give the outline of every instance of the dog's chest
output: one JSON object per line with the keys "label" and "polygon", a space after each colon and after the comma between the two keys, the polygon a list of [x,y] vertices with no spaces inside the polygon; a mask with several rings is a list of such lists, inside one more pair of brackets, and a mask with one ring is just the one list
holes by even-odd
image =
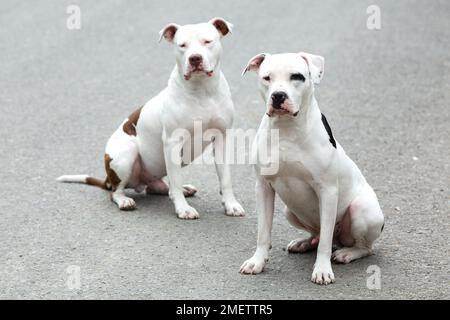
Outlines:
{"label": "dog's chest", "polygon": [[[314,164],[315,162],[310,156],[308,149],[303,149],[299,144],[295,134],[288,136],[281,132],[279,137],[274,136],[268,137],[260,132],[258,135],[257,145],[256,145],[259,155],[256,167],[259,172],[266,181],[273,187],[275,191],[289,208],[295,212],[301,207],[307,208],[307,211],[314,215],[317,211],[317,195],[312,187],[314,184],[314,177],[317,173],[317,169]],[[265,149],[268,149],[266,157],[263,154]],[[265,144],[269,144],[270,148],[264,148]]]}
{"label": "dog's chest", "polygon": [[[285,140],[281,140],[279,144],[279,155],[278,170],[273,172],[274,173],[262,176],[272,187],[280,198],[305,226],[315,227],[319,227],[319,211],[317,194],[313,188],[314,182],[314,172],[310,166],[308,155],[295,144]],[[275,168],[275,163],[271,165]]]}
{"label": "dog's chest", "polygon": [[272,170],[265,170],[264,177],[268,180],[273,181],[277,179],[294,178],[306,181],[312,180],[313,174],[310,162],[311,162],[306,151],[300,148],[294,136],[287,137],[283,135],[278,135],[277,131],[271,130],[270,131],[262,130],[258,133],[256,144],[256,150],[257,156],[256,165],[258,169],[270,168]]}
{"label": "dog's chest", "polygon": [[184,114],[184,121],[188,128],[186,129],[194,130],[200,127],[204,130],[213,129],[225,130],[231,126],[232,118],[232,106],[230,109],[230,102],[225,99],[221,99],[219,95],[214,97],[206,97],[194,100],[189,102],[188,109]]}

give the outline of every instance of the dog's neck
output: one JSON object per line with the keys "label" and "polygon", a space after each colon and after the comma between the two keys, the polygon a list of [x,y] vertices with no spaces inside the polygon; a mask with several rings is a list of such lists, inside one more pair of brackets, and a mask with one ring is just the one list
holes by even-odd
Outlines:
{"label": "dog's neck", "polygon": [[186,92],[191,92],[195,94],[199,94],[199,92],[209,93],[213,93],[219,89],[221,74],[220,63],[218,62],[215,67],[212,76],[203,75],[199,76],[194,76],[187,80],[184,78],[184,74],[181,68],[176,64],[173,70],[170,78],[168,84],[169,88],[177,90],[182,90]]}

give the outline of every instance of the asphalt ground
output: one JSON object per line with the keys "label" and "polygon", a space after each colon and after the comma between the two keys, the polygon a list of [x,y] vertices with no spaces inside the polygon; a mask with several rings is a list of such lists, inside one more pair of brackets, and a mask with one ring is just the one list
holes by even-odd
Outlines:
{"label": "asphalt ground", "polygon": [[[250,1],[22,1],[2,0],[0,6],[0,179],[0,298],[88,299],[99,298],[174,299],[445,299],[449,299],[449,212],[450,150],[449,145],[450,37],[448,1]],[[303,234],[288,224],[282,212],[282,204],[277,201],[270,260],[264,273],[256,276],[245,276],[238,273],[241,263],[252,255],[256,244],[256,222],[253,172],[250,165],[237,165],[232,168],[235,193],[247,211],[245,218],[231,218],[223,214],[214,166],[189,166],[183,172],[186,181],[199,187],[198,195],[188,201],[201,213],[201,219],[194,221],[178,220],[168,197],[136,195],[138,210],[120,213],[105,191],[81,185],[57,184],[54,179],[61,174],[84,173],[104,177],[102,160],[105,143],[110,135],[128,114],[164,88],[174,63],[170,46],[164,42],[157,44],[158,32],[167,22],[188,23],[206,21],[220,15],[235,24],[233,35],[224,38],[223,70],[230,84],[236,109],[235,128],[256,128],[264,111],[253,75],[239,76],[247,60],[258,52],[310,52],[325,56],[325,75],[316,95],[337,139],[360,168],[377,193],[386,218],[384,233],[374,247],[374,255],[347,265],[334,265],[336,284],[324,287],[309,282],[316,254],[290,255],[284,249],[289,241]],[[74,3],[81,8],[81,30],[68,30],[66,7]],[[369,30],[366,26],[368,5],[377,4],[381,11],[381,30]],[[366,286],[368,266],[378,266],[381,273],[381,288],[373,291]],[[81,282],[71,282],[78,269]]]}

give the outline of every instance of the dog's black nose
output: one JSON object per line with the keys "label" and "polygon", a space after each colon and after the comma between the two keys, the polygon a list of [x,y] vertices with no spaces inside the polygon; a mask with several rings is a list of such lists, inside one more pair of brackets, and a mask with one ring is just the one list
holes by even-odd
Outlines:
{"label": "dog's black nose", "polygon": [[200,65],[202,62],[202,56],[199,54],[194,54],[189,57],[189,62],[192,66],[196,67]]}
{"label": "dog's black nose", "polygon": [[283,103],[287,98],[287,94],[284,92],[278,91],[271,94],[273,95],[271,97],[272,101],[272,105],[275,109],[279,109]]}

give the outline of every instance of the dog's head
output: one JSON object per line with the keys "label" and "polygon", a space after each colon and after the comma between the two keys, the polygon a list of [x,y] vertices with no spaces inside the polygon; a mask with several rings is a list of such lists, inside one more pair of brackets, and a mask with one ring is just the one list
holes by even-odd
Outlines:
{"label": "dog's head", "polygon": [[318,84],[322,80],[324,69],[324,58],[316,55],[302,52],[298,53],[288,53],[271,55],[266,53],[262,53],[255,56],[249,61],[243,72],[244,75],[247,71],[256,71],[260,79],[260,91],[267,105],[267,113],[269,116],[276,115],[287,115],[296,116],[299,112],[302,106],[304,99],[311,95],[314,89],[314,84]]}
{"label": "dog's head", "polygon": [[177,65],[186,80],[193,78],[204,77],[211,77],[218,66],[222,50],[221,42],[221,38],[231,32],[233,25],[222,18],[214,18],[206,23],[192,24],[180,26],[174,23],[167,24],[160,32],[160,41],[163,37],[174,46]]}

